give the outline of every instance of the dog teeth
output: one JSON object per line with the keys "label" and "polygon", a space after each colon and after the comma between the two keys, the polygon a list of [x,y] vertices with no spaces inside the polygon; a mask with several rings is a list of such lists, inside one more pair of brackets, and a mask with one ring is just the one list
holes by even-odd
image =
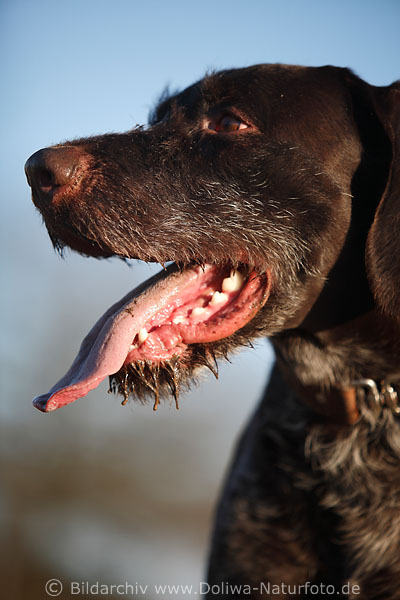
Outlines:
{"label": "dog teeth", "polygon": [[235,292],[240,290],[242,286],[244,281],[244,277],[238,270],[232,269],[229,277],[224,279],[222,282],[222,291],[227,293],[231,292]]}
{"label": "dog teeth", "polygon": [[138,348],[138,344],[132,344],[129,348],[129,352]]}
{"label": "dog teeth", "polygon": [[205,308],[203,307],[195,307],[192,311],[191,315],[194,316],[198,316],[202,315],[205,311]]}
{"label": "dog teeth", "polygon": [[176,325],[177,324],[179,324],[185,321],[185,317],[181,315],[179,315],[174,318],[173,317],[172,323]]}
{"label": "dog teeth", "polygon": [[139,344],[142,344],[148,338],[149,334],[145,328],[141,328],[138,333],[138,338]]}
{"label": "dog teeth", "polygon": [[225,303],[228,299],[228,295],[226,293],[215,291],[209,303],[209,305],[213,306]]}

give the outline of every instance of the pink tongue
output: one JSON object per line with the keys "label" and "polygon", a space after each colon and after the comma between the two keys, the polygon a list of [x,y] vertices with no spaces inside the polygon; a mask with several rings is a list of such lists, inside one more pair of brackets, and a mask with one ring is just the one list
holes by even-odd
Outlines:
{"label": "pink tongue", "polygon": [[[171,308],[182,306],[186,299],[196,299],[201,290],[219,282],[223,275],[221,269],[212,265],[187,269],[181,272],[175,265],[171,265],[129,293],[107,311],[97,322],[83,341],[78,354],[70,369],[47,394],[36,397],[33,401],[34,406],[44,412],[49,412],[66,405],[83,396],[96,387],[108,376],[117,373],[125,363],[145,359],[156,360],[169,359],[165,348],[171,340],[171,352],[177,354],[183,352],[188,344],[216,341],[232,334],[250,320],[268,298],[271,277],[267,273],[260,277],[255,274],[250,274],[240,290],[232,295],[232,303],[227,305],[226,310],[219,308],[212,318],[203,322],[193,322],[188,325],[166,326],[168,331],[163,333],[163,321],[170,312]],[[161,318],[161,324],[156,333],[150,334],[149,339],[153,346],[153,351],[149,349],[142,355],[132,344],[139,332],[148,324],[157,323]],[[160,355],[156,353],[157,343],[159,352],[164,347]],[[142,348],[149,346],[146,341]]]}
{"label": "pink tongue", "polygon": [[136,288],[111,307],[106,312],[96,323],[82,342],[79,352],[68,372],[54,385],[48,393],[35,397],[33,401],[34,406],[43,412],[49,412],[66,405],[83,396],[96,387],[109,375],[116,373],[122,366],[127,356],[130,347],[135,336],[149,318],[159,311],[177,295],[182,288],[187,286],[198,277],[198,268],[188,269],[182,272],[178,271],[176,266],[172,265]]}

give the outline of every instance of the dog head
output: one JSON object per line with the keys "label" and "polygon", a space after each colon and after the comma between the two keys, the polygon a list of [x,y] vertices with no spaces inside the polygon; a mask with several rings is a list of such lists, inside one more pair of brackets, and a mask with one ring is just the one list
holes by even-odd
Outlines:
{"label": "dog head", "polygon": [[[311,329],[345,321],[375,304],[367,282],[364,253],[367,246],[367,264],[373,293],[381,309],[394,314],[398,300],[393,284],[389,292],[385,282],[400,268],[392,264],[393,253],[381,231],[394,231],[396,221],[391,221],[399,175],[396,129],[398,87],[373,88],[345,69],[260,65],[243,69],[224,71],[209,75],[182,92],[163,98],[151,116],[150,126],[127,132],[83,139],[39,151],[28,160],[26,170],[35,203],[42,214],[55,248],[67,247],[93,257],[117,256],[173,264],[111,307],[88,334],[70,371],[48,393],[35,400],[40,410],[52,410],[84,395],[108,375],[123,396],[155,394],[170,390],[176,397],[180,386],[189,382],[200,365],[214,369],[213,360],[259,336],[271,335],[306,324]],[[335,307],[326,311],[332,292],[335,285]],[[360,303],[355,301],[366,287]]]}

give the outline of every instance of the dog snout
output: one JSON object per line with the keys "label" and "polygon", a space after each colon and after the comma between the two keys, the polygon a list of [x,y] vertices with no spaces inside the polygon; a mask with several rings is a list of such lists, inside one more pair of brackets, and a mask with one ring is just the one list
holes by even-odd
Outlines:
{"label": "dog snout", "polygon": [[85,154],[80,148],[74,147],[62,147],[58,148],[46,148],[38,151],[31,156],[27,161],[25,165],[25,171],[29,185],[32,189],[34,202],[40,207],[52,202],[55,191],[56,191],[76,183],[84,167],[84,160]]}

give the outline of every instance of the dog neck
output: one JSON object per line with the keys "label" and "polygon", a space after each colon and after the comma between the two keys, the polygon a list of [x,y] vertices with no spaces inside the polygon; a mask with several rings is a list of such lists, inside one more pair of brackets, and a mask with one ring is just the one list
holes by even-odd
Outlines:
{"label": "dog neck", "polygon": [[354,425],[361,417],[363,407],[366,406],[372,410],[378,419],[384,410],[390,410],[395,416],[400,416],[400,383],[392,383],[385,381],[378,382],[371,379],[364,379],[352,381],[349,386],[332,386],[324,391],[316,386],[303,386],[300,381],[289,376],[293,386],[301,398],[315,411],[333,423],[340,425]]}
{"label": "dog neck", "polygon": [[396,358],[400,353],[400,332],[397,324],[376,311],[371,311],[350,321],[333,328],[311,333],[301,329],[291,330],[277,336],[273,340],[279,364],[299,397],[318,414],[322,415],[329,421],[344,425],[352,425],[359,420],[364,407],[371,409],[378,419],[382,411],[390,410],[396,415],[400,415],[400,366]]}

